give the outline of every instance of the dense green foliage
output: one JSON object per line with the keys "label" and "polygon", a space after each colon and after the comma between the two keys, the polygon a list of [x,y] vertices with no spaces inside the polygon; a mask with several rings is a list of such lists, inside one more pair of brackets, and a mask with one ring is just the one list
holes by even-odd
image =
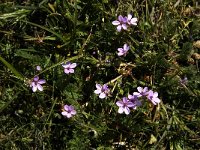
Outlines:
{"label": "dense green foliage", "polygon": [[[200,145],[200,52],[200,7],[197,0],[130,0],[36,0],[10,1],[2,0],[0,4],[0,132],[0,149],[59,149],[88,150],[93,148],[99,150],[108,149],[186,149],[190,150],[199,149]],[[128,115],[118,113],[118,108],[115,103],[124,96],[135,91],[138,86],[146,86],[158,92],[161,103],[156,106],[146,102]],[[116,27],[112,25],[112,21],[116,20],[119,15],[125,16],[130,13],[138,19],[138,25],[132,27],[127,31],[117,32]],[[104,84],[108,83],[111,93],[107,99],[101,99],[94,93],[96,83]],[[33,92],[29,84],[36,74],[48,82],[44,85],[44,91]],[[61,115],[64,104],[73,105],[78,113],[73,118],[67,118]],[[74,74],[64,74],[61,63],[70,61],[77,63]],[[122,47],[125,42],[131,46],[128,54],[124,57],[118,57],[117,48]],[[179,81],[187,76],[188,81],[184,84]],[[36,65],[42,66],[42,71],[36,71]]]}

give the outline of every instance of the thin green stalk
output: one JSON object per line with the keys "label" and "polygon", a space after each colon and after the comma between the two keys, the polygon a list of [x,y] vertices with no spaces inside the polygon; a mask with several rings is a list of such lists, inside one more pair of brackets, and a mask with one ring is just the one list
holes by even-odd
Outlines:
{"label": "thin green stalk", "polygon": [[0,55],[0,60],[7,68],[11,70],[11,72],[15,75],[17,79],[23,80],[24,79],[23,75],[19,72],[9,63],[2,57]]}
{"label": "thin green stalk", "polygon": [[52,30],[43,26],[36,24],[32,22],[20,20],[23,22],[30,24],[34,26],[36,26],[49,32],[55,35],[56,36],[64,42],[66,42],[65,38],[64,38],[59,34]]}

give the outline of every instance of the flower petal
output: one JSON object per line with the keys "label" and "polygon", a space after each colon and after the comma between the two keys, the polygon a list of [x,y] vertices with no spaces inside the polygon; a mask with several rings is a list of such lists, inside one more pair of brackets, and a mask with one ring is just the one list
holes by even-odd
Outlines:
{"label": "flower petal", "polygon": [[70,113],[66,114],[67,119],[68,118],[71,118],[73,116],[71,115],[73,114]]}
{"label": "flower petal", "polygon": [[138,92],[141,93],[142,93],[143,89],[142,87],[137,87]]}
{"label": "flower petal", "polygon": [[152,98],[154,94],[152,90],[151,90],[149,91],[148,92],[148,96],[147,97],[151,99],[151,96]]}
{"label": "flower petal", "polygon": [[76,110],[72,110],[71,113],[71,114],[75,115],[76,114]]}
{"label": "flower petal", "polygon": [[67,111],[69,110],[69,106],[68,105],[64,105],[64,110]]}
{"label": "flower petal", "polygon": [[69,71],[68,69],[69,73],[74,73],[74,69],[69,69]]}
{"label": "flower petal", "polygon": [[69,63],[61,65],[65,68],[69,68],[71,64]]}
{"label": "flower petal", "polygon": [[102,86],[100,84],[96,84],[96,88],[100,90],[102,89]]}
{"label": "flower petal", "polygon": [[68,68],[67,68],[63,70],[65,71],[64,72],[67,74],[71,73],[70,72]]}
{"label": "flower petal", "polygon": [[117,49],[119,52],[123,52],[123,48],[119,48]]}
{"label": "flower petal", "polygon": [[125,25],[126,24],[128,20],[127,21],[127,17],[124,17],[122,21]]}
{"label": "flower petal", "polygon": [[96,94],[100,94],[102,91],[99,89],[98,89],[93,92]]}
{"label": "flower petal", "polygon": [[118,113],[122,114],[124,110],[124,108],[123,107],[119,107],[118,112]]}
{"label": "flower petal", "polygon": [[126,115],[130,114],[130,110],[127,106],[126,108],[125,106],[124,111]]}
{"label": "flower petal", "polygon": [[127,102],[126,106],[127,105],[129,107],[134,107],[136,105],[131,102]]}
{"label": "flower petal", "polygon": [[122,28],[125,30],[127,30],[127,25],[126,24],[122,24]]}
{"label": "flower petal", "polygon": [[120,53],[119,51],[118,56],[123,56],[125,54],[121,52]]}
{"label": "flower petal", "polygon": [[36,86],[36,83],[35,82],[31,82],[30,87]]}
{"label": "flower petal", "polygon": [[101,93],[99,96],[99,98],[103,99],[107,96],[106,95],[105,93]]}
{"label": "flower petal", "polygon": [[67,116],[68,114],[68,112],[64,111],[60,113],[64,116]]}
{"label": "flower petal", "polygon": [[124,105],[123,101],[118,101],[117,100],[116,105],[120,107],[124,106]]}
{"label": "flower petal", "polygon": [[114,25],[120,25],[120,22],[116,20],[111,23]]}
{"label": "flower petal", "polygon": [[154,92],[153,97],[158,97],[158,93],[156,92]]}
{"label": "flower petal", "polygon": [[129,50],[129,46],[126,44],[124,44],[123,48],[126,52],[127,51]]}
{"label": "flower petal", "polygon": [[143,92],[148,92],[148,87],[144,87]]}
{"label": "flower petal", "polygon": [[141,97],[143,95],[139,94],[141,93],[135,92],[132,94],[138,97]]}
{"label": "flower petal", "polygon": [[37,81],[36,82],[39,80],[39,76],[35,76],[33,79],[33,81]]}
{"label": "flower petal", "polygon": [[43,87],[39,84],[37,84],[37,87],[39,91],[43,91]]}
{"label": "flower petal", "polygon": [[123,16],[119,15],[118,18],[119,21],[122,22],[124,18]]}
{"label": "flower petal", "polygon": [[153,98],[153,101],[157,103],[160,103],[160,99],[158,98]]}
{"label": "flower petal", "polygon": [[129,94],[128,97],[129,100],[134,99],[134,96]]}
{"label": "flower petal", "polygon": [[37,91],[37,86],[36,85],[32,87],[32,91],[35,92]]}
{"label": "flower petal", "polygon": [[43,84],[46,83],[46,80],[42,79],[38,81],[39,84]]}
{"label": "flower petal", "polygon": [[124,104],[128,103],[128,101],[127,97],[123,97],[122,99],[123,103],[126,103]]}
{"label": "flower petal", "polygon": [[132,19],[132,15],[130,14],[128,14],[128,18],[126,19],[131,20]]}
{"label": "flower petal", "polygon": [[138,19],[136,18],[132,18],[130,22],[131,22],[132,25],[137,25],[137,23]]}
{"label": "flower petal", "polygon": [[78,65],[76,63],[72,63],[70,66],[70,68],[74,68]]}
{"label": "flower petal", "polygon": [[117,31],[120,32],[122,28],[122,26],[120,25],[117,26]]}

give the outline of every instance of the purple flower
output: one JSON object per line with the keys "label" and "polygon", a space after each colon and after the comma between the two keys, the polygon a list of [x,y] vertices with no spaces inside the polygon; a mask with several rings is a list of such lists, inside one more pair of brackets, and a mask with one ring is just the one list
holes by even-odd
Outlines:
{"label": "purple flower", "polygon": [[132,18],[132,15],[130,14],[128,14],[127,21],[128,25],[135,25],[136,27],[138,19],[136,18]]}
{"label": "purple flower", "polygon": [[123,112],[127,115],[130,114],[130,109],[128,108],[134,108],[135,107],[134,103],[128,100],[127,97],[123,97],[122,101],[117,101],[116,104],[119,108],[118,111],[118,113],[122,114]]}
{"label": "purple flower", "polygon": [[69,62],[66,64],[61,65],[64,67],[64,72],[67,74],[74,73],[74,68],[78,65],[75,63],[71,63]]}
{"label": "purple flower", "polygon": [[36,66],[36,70],[39,71],[43,69],[39,66]]}
{"label": "purple flower", "polygon": [[158,93],[157,92],[153,92],[151,89],[148,93],[147,99],[148,98],[154,105],[158,105],[156,104],[160,103],[160,99],[158,97]]}
{"label": "purple flower", "polygon": [[36,92],[38,88],[39,91],[43,91],[43,87],[40,85],[45,83],[47,82],[43,79],[40,79],[40,81],[38,76],[35,76],[32,81],[30,85],[31,88],[32,86],[32,91],[35,92]]}
{"label": "purple flower", "polygon": [[138,97],[144,97],[148,95],[148,87],[143,87],[145,88],[139,87],[137,87],[138,92],[134,92],[133,95],[136,95]]}
{"label": "purple flower", "polygon": [[64,116],[68,118],[70,118],[76,114],[76,111],[72,105],[68,106],[69,105],[64,105],[64,110],[61,114]]}
{"label": "purple flower", "polygon": [[108,84],[104,84],[102,87],[100,84],[96,84],[96,88],[97,88],[94,92],[94,93],[99,95],[99,98],[103,99],[106,98],[109,93],[110,90],[109,89],[107,85]]}
{"label": "purple flower", "polygon": [[119,50],[118,55],[119,56],[121,56],[126,55],[129,49],[129,46],[126,44],[124,44],[123,48],[118,48],[118,52]]}
{"label": "purple flower", "polygon": [[120,15],[119,17],[118,15],[118,20],[113,21],[112,24],[117,26],[117,31],[120,32],[121,30],[122,29],[127,30],[127,17],[124,17]]}
{"label": "purple flower", "polygon": [[141,106],[141,104],[142,106],[141,101],[139,101],[137,96],[133,94],[134,95],[128,95],[128,98],[134,105],[133,109],[136,109],[138,107],[136,106]]}

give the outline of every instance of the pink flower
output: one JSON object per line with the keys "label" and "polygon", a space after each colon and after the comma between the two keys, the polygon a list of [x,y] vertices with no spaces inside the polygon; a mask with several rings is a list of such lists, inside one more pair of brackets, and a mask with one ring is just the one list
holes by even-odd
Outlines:
{"label": "pink flower", "polygon": [[136,109],[138,107],[136,106],[141,106],[142,105],[141,101],[139,101],[137,96],[135,95],[128,95],[128,99],[134,104],[134,107],[131,108]]}
{"label": "pink flower", "polygon": [[110,90],[109,89],[107,85],[108,84],[104,84],[103,86],[99,84],[96,84],[96,88],[97,88],[94,92],[94,93],[99,95],[99,98],[103,99],[106,98],[109,93]]}
{"label": "pink flower", "polygon": [[132,18],[132,15],[130,14],[128,14],[127,21],[128,25],[135,25],[136,27],[138,19],[136,18]]}
{"label": "pink flower", "polygon": [[119,50],[118,55],[119,56],[121,56],[126,55],[129,49],[129,46],[126,44],[124,44],[123,48],[118,48],[118,52]]}
{"label": "pink flower", "polygon": [[38,88],[39,91],[43,91],[43,87],[40,85],[45,83],[47,82],[43,79],[40,79],[40,81],[38,76],[35,76],[32,81],[30,85],[31,88],[32,86],[32,91],[35,92],[36,92]]}
{"label": "pink flower", "polygon": [[66,64],[61,65],[64,67],[64,72],[67,74],[74,73],[74,68],[78,65],[75,63],[71,63],[69,62]]}
{"label": "pink flower", "polygon": [[158,93],[157,92],[153,92],[151,89],[148,93],[147,99],[148,98],[154,105],[158,105],[156,104],[160,103],[160,99],[158,97]]}
{"label": "pink flower", "polygon": [[70,118],[76,114],[76,111],[72,105],[68,106],[69,105],[65,105],[64,108],[64,110],[61,114],[66,117],[69,118]]}
{"label": "pink flower", "polygon": [[123,97],[122,101],[117,101],[116,104],[119,108],[118,111],[118,113],[122,114],[123,112],[127,115],[130,114],[130,109],[128,108],[134,108],[135,107],[134,103],[128,100],[127,97]]}
{"label": "pink flower", "polygon": [[116,26],[117,26],[117,30],[119,33],[122,29],[127,30],[127,17],[124,17],[120,15],[119,17],[118,15],[118,20],[113,21],[112,24]]}
{"label": "pink flower", "polygon": [[144,97],[148,95],[148,87],[143,87],[145,88],[139,87],[137,87],[138,92],[134,92],[133,95],[136,95],[138,97]]}

